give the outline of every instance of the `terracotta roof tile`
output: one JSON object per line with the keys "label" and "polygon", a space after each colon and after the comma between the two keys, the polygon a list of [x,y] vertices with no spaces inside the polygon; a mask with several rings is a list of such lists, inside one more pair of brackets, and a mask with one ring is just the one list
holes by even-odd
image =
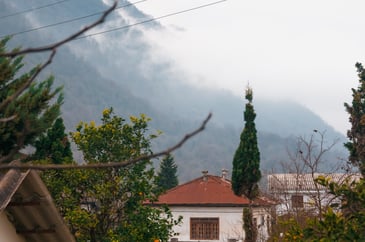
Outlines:
{"label": "terracotta roof tile", "polygon": [[186,183],[178,186],[168,191],[164,194],[159,197],[159,201],[154,203],[155,204],[179,205],[196,206],[206,205],[207,206],[244,206],[249,204],[250,200],[245,197],[236,196],[231,189],[231,182],[218,176],[206,175]]}

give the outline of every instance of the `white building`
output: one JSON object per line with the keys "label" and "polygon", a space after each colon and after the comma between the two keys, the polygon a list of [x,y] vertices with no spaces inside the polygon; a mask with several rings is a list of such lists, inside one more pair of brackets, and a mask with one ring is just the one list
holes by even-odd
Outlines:
{"label": "white building", "polygon": [[317,214],[322,211],[326,210],[328,206],[338,201],[330,194],[326,188],[316,183],[315,179],[321,176],[328,178],[335,182],[340,184],[344,182],[348,179],[351,181],[359,179],[362,175],[358,174],[354,174],[334,173],[329,174],[321,173],[306,173],[302,174],[292,173],[281,173],[277,174],[272,174],[267,176],[269,193],[279,200],[279,204],[277,207],[277,214],[280,215],[286,214],[295,211],[305,211],[308,213]]}
{"label": "white building", "polygon": [[154,204],[167,204],[176,220],[179,216],[183,217],[182,224],[174,227],[174,232],[179,234],[170,240],[173,241],[200,241],[223,242],[244,241],[245,236],[242,219],[243,208],[252,206],[254,221],[256,221],[258,232],[258,241],[267,241],[271,222],[270,210],[274,204],[270,201],[262,199],[258,199],[251,201],[245,197],[236,196],[231,189],[231,182],[224,177],[209,175],[206,172],[203,176],[174,188],[159,197],[159,201]]}

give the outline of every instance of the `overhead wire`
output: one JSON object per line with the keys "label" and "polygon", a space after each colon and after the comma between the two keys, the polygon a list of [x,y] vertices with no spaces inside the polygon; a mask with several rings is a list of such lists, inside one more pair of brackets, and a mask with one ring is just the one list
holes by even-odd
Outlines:
{"label": "overhead wire", "polygon": [[62,0],[60,1],[59,1],[43,5],[20,11],[5,15],[1,16],[0,15],[0,19],[4,19],[5,18],[14,16],[22,14],[33,11],[52,6],[68,1],[71,1],[69,0]]}
{"label": "overhead wire", "polygon": [[[0,36],[0,38],[2,38],[6,36],[14,36],[31,32],[46,28],[53,27],[55,26],[73,22],[83,19],[95,16],[100,15],[104,13],[104,11],[100,11],[91,14],[75,18],[70,19],[55,23],[42,26],[26,30],[16,32]],[[135,2],[126,4],[118,7],[114,9],[119,9],[131,6],[142,2],[149,1],[147,0],[140,0]],[[70,0],[66,0],[64,1],[68,1]]]}
{"label": "overhead wire", "polygon": [[82,36],[79,37],[74,39],[75,40],[87,38],[92,36],[99,35],[124,29],[127,29],[131,27],[139,25],[144,24],[155,21],[161,19],[188,12],[203,8],[218,4],[229,0],[221,0],[219,1],[218,1],[210,3],[187,9],[172,13],[149,19],[139,22],[136,23],[123,26],[107,30]]}

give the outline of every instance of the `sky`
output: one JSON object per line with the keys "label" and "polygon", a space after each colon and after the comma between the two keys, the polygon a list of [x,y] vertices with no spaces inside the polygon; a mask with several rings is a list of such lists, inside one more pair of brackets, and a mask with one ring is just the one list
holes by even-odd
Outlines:
{"label": "sky", "polygon": [[[365,1],[313,0],[302,1],[284,0],[257,0],[253,1],[241,0],[228,0],[221,3],[157,20],[165,27],[165,31],[150,31],[149,37],[154,48],[156,58],[167,58],[174,62],[178,71],[189,73],[189,81],[195,85],[220,88],[230,90],[237,95],[242,95],[248,83],[253,89],[255,98],[260,99],[297,101],[310,109],[341,133],[345,134],[350,125],[344,107],[344,102],[351,102],[352,96],[351,88],[355,88],[359,85],[355,67],[356,62],[365,62],[365,33],[363,26],[365,22]],[[135,5],[143,12],[157,18],[169,14],[216,2],[214,0],[148,0]]]}

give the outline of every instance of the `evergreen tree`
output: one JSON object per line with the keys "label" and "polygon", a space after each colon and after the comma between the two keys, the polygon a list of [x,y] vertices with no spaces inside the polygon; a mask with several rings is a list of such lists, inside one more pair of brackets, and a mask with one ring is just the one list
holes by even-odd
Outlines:
{"label": "evergreen tree", "polygon": [[46,135],[42,135],[35,143],[36,152],[31,158],[35,160],[46,159],[50,161],[55,164],[68,163],[72,161],[72,153],[70,143],[65,132],[65,127],[63,123],[63,118],[58,118],[50,129],[48,130]]}
{"label": "evergreen tree", "polygon": [[[289,231],[284,233],[284,237],[279,240],[290,241],[365,241],[365,181],[364,177],[365,173],[365,71],[361,63],[357,63],[356,66],[359,78],[359,85],[357,89],[352,88],[352,97],[353,95],[352,105],[345,103],[346,110],[350,116],[349,120],[352,126],[348,133],[349,142],[345,143],[345,147],[349,150],[350,154],[349,159],[353,165],[359,168],[363,176],[359,179],[354,179],[350,176],[341,183],[337,183],[323,176],[318,177],[315,182],[324,187],[329,194],[333,195],[332,201],[339,201],[333,204],[322,215],[307,219],[306,224],[303,228],[296,222],[290,224]],[[278,238],[273,238],[276,242]]]}
{"label": "evergreen tree", "polygon": [[361,63],[356,63],[356,66],[359,79],[359,85],[357,89],[352,88],[352,94],[353,100],[351,105],[347,103],[344,104],[347,112],[350,115],[349,120],[351,124],[351,129],[347,131],[347,135],[350,141],[345,143],[345,147],[350,151],[349,159],[353,165],[357,166],[360,170],[363,176],[365,176],[365,71]]}
{"label": "evergreen tree", "polygon": [[248,208],[244,208],[243,211],[243,225],[245,232],[245,242],[253,242],[257,241],[257,229],[255,224],[254,223],[252,209]]}
{"label": "evergreen tree", "polygon": [[165,191],[174,187],[178,185],[177,170],[177,166],[174,162],[174,158],[173,156],[169,154],[163,159],[160,165],[160,170],[157,177],[157,186],[163,191]]}
{"label": "evergreen tree", "polygon": [[[60,93],[62,88],[57,88],[52,91],[53,78],[52,76],[43,81],[33,83],[31,81],[39,67],[36,67],[27,72],[22,71],[23,63],[23,56],[11,58],[9,57],[0,57],[0,150],[0,163],[9,162],[19,157],[19,151],[27,145],[33,145],[36,139],[48,129],[60,114],[60,109],[63,99]],[[6,44],[10,38],[7,38],[0,41],[0,53],[6,53]],[[49,104],[57,95],[58,99]]]}
{"label": "evergreen tree", "polygon": [[[167,207],[146,206],[146,201],[155,202],[159,196],[155,184],[156,175],[151,161],[145,159],[126,167],[97,169],[57,170],[50,170],[43,173],[43,179],[47,185],[57,206],[77,241],[89,241],[93,242],[106,241],[153,241],[158,238],[166,242],[173,234],[172,227],[179,223],[180,219],[175,220]],[[131,116],[129,123],[121,117],[114,115],[112,109],[103,110],[101,125],[97,125],[92,121],[88,123],[82,122],[77,126],[77,130],[71,133],[71,138],[82,153],[86,164],[92,164],[113,162],[136,158],[145,155],[152,154],[151,145],[152,140],[157,137],[157,134],[148,134],[148,118],[144,115],[137,117]]]}
{"label": "evergreen tree", "polygon": [[245,126],[241,134],[240,139],[240,143],[235,153],[233,161],[232,184],[232,188],[235,194],[240,196],[244,195],[250,199],[254,199],[258,194],[258,183],[261,177],[260,166],[260,155],[258,147],[257,138],[257,133],[254,122],[256,115],[252,104],[252,100],[253,96],[252,89],[248,87],[246,91],[246,96],[245,96],[248,101],[246,108],[244,112],[244,116]]}

